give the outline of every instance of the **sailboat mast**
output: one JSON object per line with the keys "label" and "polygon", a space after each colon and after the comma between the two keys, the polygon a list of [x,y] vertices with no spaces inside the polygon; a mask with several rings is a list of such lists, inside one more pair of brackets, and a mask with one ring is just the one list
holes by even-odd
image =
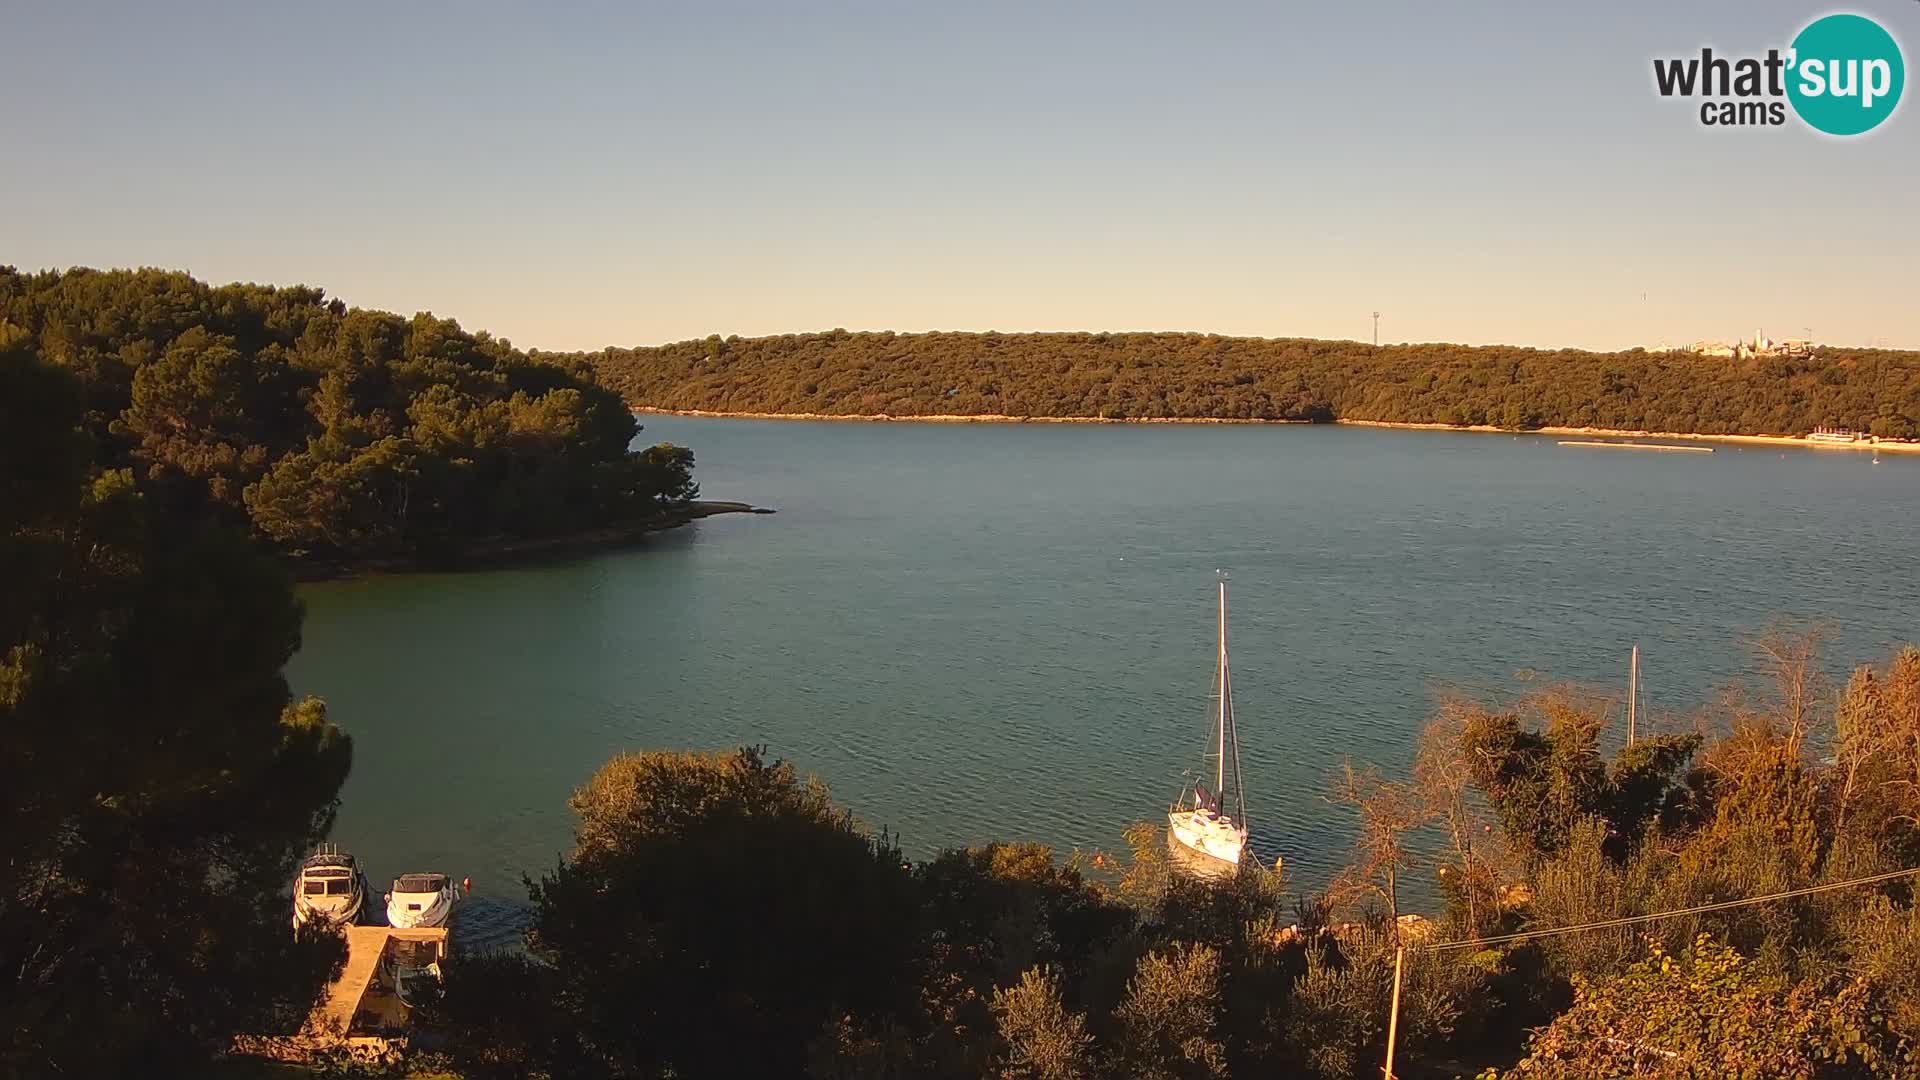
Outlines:
{"label": "sailboat mast", "polygon": [[1627,711],[1627,745],[1632,746],[1635,740],[1637,723],[1638,673],[1639,650],[1636,642],[1631,653],[1629,697]]}
{"label": "sailboat mast", "polygon": [[1220,641],[1219,674],[1221,704],[1216,777],[1223,810],[1225,809],[1224,786],[1226,755],[1230,752],[1232,757],[1236,815],[1240,829],[1247,829],[1244,782],[1242,777],[1237,722],[1232,702],[1231,679],[1226,640],[1225,579],[1223,575],[1220,585]]}
{"label": "sailboat mast", "polygon": [[1225,580],[1218,582],[1218,665],[1217,678],[1219,689],[1219,709],[1216,728],[1216,781],[1214,790],[1217,798],[1224,789],[1225,743],[1229,696],[1226,626],[1226,593]]}

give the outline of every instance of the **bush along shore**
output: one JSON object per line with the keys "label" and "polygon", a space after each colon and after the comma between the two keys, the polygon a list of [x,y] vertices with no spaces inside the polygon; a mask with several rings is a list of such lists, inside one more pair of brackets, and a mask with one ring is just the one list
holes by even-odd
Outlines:
{"label": "bush along shore", "polygon": [[776,511],[747,503],[696,499],[667,505],[658,512],[626,523],[554,535],[472,541],[427,561],[415,556],[399,556],[383,559],[335,560],[309,556],[291,558],[290,566],[297,581],[307,582],[375,574],[410,572],[427,569],[446,570],[482,569],[572,556],[641,544],[651,533],[678,528],[715,515],[742,513],[767,515]]}
{"label": "bush along shore", "polygon": [[[1616,699],[1563,686],[1509,701],[1452,700],[1436,711],[1403,777],[1351,763],[1327,783],[1328,812],[1350,816],[1356,841],[1346,870],[1309,892],[1250,860],[1224,881],[1181,874],[1156,821],[1132,828],[1126,854],[1060,857],[1042,845],[1006,841],[908,861],[887,834],[861,827],[821,784],[751,749],[722,753],[641,752],[617,756],[574,793],[575,845],[559,865],[530,884],[535,917],[527,955],[473,958],[450,967],[443,1000],[421,1017],[447,1050],[443,1064],[466,1076],[621,1077],[699,1076],[1141,1078],[1296,1077],[1347,1080],[1381,1076],[1399,967],[1395,1076],[1582,1079],[1600,1076],[1906,1077],[1920,1064],[1920,874],[1920,649],[1907,648],[1834,688],[1824,684],[1812,634],[1774,633],[1758,641],[1759,680],[1700,716],[1641,720],[1629,746]],[[1413,881],[1444,902],[1424,918],[1404,911]],[[1583,933],[1523,936],[1578,925]]]}
{"label": "bush along shore", "polygon": [[22,273],[0,266],[0,347],[22,351],[72,377],[90,460],[107,474],[121,475],[156,509],[172,515],[219,518],[251,533],[306,574],[324,569],[458,565],[551,547],[617,540],[700,517],[689,449],[664,444],[633,451],[640,425],[616,394],[601,387],[579,361],[531,357],[508,342],[443,319],[350,308],[310,287],[210,286],[183,274],[155,270]]}
{"label": "bush along shore", "polygon": [[1920,352],[1824,347],[1807,354],[1716,358],[1688,353],[1612,352],[1430,344],[1374,346],[1349,341],[1237,338],[1181,333],[852,333],[837,331],[747,339],[717,336],[667,345],[572,354],[636,407],[785,416],[1066,420],[1358,421],[1522,430],[1794,437],[1825,427],[1842,427],[1890,441],[1920,438]]}

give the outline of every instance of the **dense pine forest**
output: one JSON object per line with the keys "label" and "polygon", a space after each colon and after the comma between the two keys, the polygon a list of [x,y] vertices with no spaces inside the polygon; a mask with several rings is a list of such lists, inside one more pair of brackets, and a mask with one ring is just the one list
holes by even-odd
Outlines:
{"label": "dense pine forest", "polygon": [[[151,483],[130,434],[119,451],[102,452],[114,392],[38,355],[32,340],[17,332],[0,347],[0,838],[0,1077],[197,1076],[237,1032],[297,1027],[345,951],[327,935],[291,934],[285,904],[293,865],[329,829],[353,748],[317,699],[293,700],[282,669],[300,643],[302,612],[283,559],[246,533],[245,520],[185,488]],[[145,330],[80,323],[74,333],[137,342],[207,317],[210,294],[178,278],[169,304],[158,294]],[[188,328],[168,356],[238,355]],[[118,372],[96,355],[104,370],[151,393],[150,366]],[[235,467],[195,473],[199,484],[246,475]]]}
{"label": "dense pine forest", "polygon": [[22,347],[73,376],[82,399],[89,452],[99,468],[124,472],[149,500],[180,514],[210,513],[238,520],[284,554],[349,563],[391,559],[446,561],[489,541],[547,537],[652,519],[694,494],[687,450],[666,446],[630,453],[639,426],[617,396],[599,386],[579,361],[532,357],[485,333],[469,333],[450,320],[352,308],[310,287],[210,286],[181,273],[153,270],[22,273],[0,266],[0,346]]}
{"label": "dense pine forest", "polygon": [[728,412],[916,416],[949,414],[1122,419],[1208,418],[1313,421],[1356,420],[1502,426],[1517,429],[1557,426],[1727,434],[1800,435],[1822,425],[1845,426],[1893,439],[1920,435],[1920,353],[1824,347],[1810,355],[1719,358],[1683,353],[1551,351],[1438,344],[1373,346],[1351,341],[1237,338],[1181,333],[852,333],[837,331],[750,339],[713,337],[650,348],[609,349],[579,357],[635,407]]}

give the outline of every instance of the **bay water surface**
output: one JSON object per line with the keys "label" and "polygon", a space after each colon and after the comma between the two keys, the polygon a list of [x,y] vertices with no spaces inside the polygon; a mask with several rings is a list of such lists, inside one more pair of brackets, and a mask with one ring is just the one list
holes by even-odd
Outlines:
{"label": "bay water surface", "polygon": [[1774,619],[1826,621],[1825,657],[1836,676],[1920,636],[1920,576],[1915,567],[1920,458],[1730,446],[1685,455],[1561,447],[1550,437],[1303,426],[839,423],[648,417],[642,439],[691,445],[704,497],[778,507],[777,516],[716,516],[629,549],[494,571],[378,577],[305,586],[305,641],[289,672],[297,691],[322,695],[356,747],[334,837],[368,863],[378,889],[397,872],[432,869],[475,878],[477,893],[510,902],[571,843],[567,794],[613,753],[640,748],[717,749],[755,743],[823,778],[863,822],[892,830],[911,855],[1004,838],[1115,852],[1128,823],[1160,816],[1204,750],[1213,659],[1215,569],[1230,572],[1231,650],[1254,848],[1311,888],[1345,860],[1351,819],[1327,800],[1329,774],[1347,760],[1401,770],[1442,693],[1514,694],[1554,678],[1624,688],[1630,646],[1641,645],[1644,707],[1658,724],[1684,725],[1727,684],[1754,671],[1751,637]]}

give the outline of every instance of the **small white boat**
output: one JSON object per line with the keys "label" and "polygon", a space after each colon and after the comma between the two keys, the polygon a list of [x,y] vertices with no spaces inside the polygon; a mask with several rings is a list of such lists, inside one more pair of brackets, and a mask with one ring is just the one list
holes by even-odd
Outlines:
{"label": "small white boat", "polygon": [[292,920],[295,929],[311,921],[319,921],[339,926],[355,925],[362,913],[368,888],[365,877],[354,856],[329,843],[303,861],[293,889]]}
{"label": "small white boat", "polygon": [[444,927],[462,894],[447,874],[439,873],[415,873],[402,875],[394,880],[391,890],[386,895],[388,925],[397,928]]}
{"label": "small white boat", "polygon": [[[1210,711],[1212,721],[1208,752],[1213,764],[1213,785],[1210,791],[1203,782],[1186,787],[1168,813],[1169,841],[1179,853],[1201,857],[1183,861],[1202,873],[1231,872],[1240,862],[1249,834],[1238,744],[1231,694],[1226,625],[1226,579],[1223,573],[1218,583],[1218,632],[1216,686],[1217,707]],[[1230,771],[1235,815],[1225,813],[1225,799]]]}

